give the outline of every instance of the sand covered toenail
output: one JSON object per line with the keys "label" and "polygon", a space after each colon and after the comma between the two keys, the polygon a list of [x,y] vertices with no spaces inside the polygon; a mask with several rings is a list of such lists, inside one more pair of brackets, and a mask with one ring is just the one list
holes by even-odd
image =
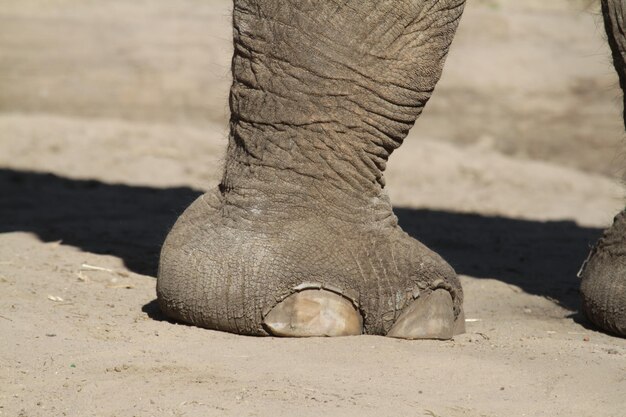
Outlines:
{"label": "sand covered toenail", "polygon": [[269,333],[275,336],[307,337],[318,336],[338,336],[361,335],[363,324],[362,317],[349,300],[331,291],[312,289],[308,289],[293,294],[286,298],[273,308],[264,318],[263,325]]}

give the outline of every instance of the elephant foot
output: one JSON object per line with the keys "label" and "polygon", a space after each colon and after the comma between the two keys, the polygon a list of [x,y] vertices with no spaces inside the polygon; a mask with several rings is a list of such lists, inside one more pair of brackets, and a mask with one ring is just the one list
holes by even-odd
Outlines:
{"label": "elephant foot", "polygon": [[[220,190],[203,195],[190,206],[173,227],[163,247],[157,283],[157,295],[162,311],[173,319],[203,327],[241,334],[303,337],[312,336],[342,336],[364,334],[385,335],[408,339],[448,339],[463,330],[462,289],[454,270],[438,255],[400,229],[388,205],[384,200],[384,212],[368,205],[363,211],[368,220],[349,221],[328,216],[300,214],[274,222],[275,211],[234,211],[243,209],[226,204]],[[228,216],[236,216],[241,221],[235,222]],[[350,204],[351,210],[356,210],[357,204]],[[268,218],[259,218],[267,213]]]}
{"label": "elephant foot", "polygon": [[626,209],[615,217],[613,225],[605,231],[603,236],[592,250],[580,271],[579,275],[582,279],[581,286],[581,291],[583,311],[592,323],[604,330],[626,338]]}

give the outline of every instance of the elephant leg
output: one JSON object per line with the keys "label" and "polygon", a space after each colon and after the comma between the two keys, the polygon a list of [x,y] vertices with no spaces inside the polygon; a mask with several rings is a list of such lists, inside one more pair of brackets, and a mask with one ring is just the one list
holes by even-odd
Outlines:
{"label": "elephant leg", "polygon": [[[581,293],[583,304],[583,310],[589,319],[600,328],[617,335],[626,337],[626,210],[616,216],[612,226],[604,232],[603,236],[591,251],[579,274],[582,279],[581,286]],[[618,74],[622,91],[626,91],[626,0],[602,0],[602,8],[607,36],[612,53],[614,65]],[[626,125],[626,105],[624,119]]]}
{"label": "elephant leg", "polygon": [[448,338],[462,327],[462,290],[456,274],[442,258],[400,229],[386,192],[383,173],[390,154],[399,147],[428,100],[439,78],[463,8],[464,0],[318,0],[235,0],[233,78],[230,99],[230,137],[220,186],[202,196],[181,215],[162,248],[156,294],[163,312],[173,318],[202,327],[249,335],[316,336],[366,333],[408,338]]}

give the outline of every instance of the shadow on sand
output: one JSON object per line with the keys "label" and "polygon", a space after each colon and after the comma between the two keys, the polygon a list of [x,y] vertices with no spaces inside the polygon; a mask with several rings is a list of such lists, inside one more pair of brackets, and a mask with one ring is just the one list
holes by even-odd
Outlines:
{"label": "shadow on sand", "polygon": [[[0,169],[0,233],[18,231],[34,232],[43,241],[61,241],[89,252],[118,256],[134,272],[155,276],[160,248],[166,234],[178,216],[201,192],[188,187],[160,188],[111,184],[90,180],[74,180],[50,174],[4,169]],[[548,297],[573,311],[578,309],[578,281],[576,273],[591,246],[601,234],[601,229],[581,227],[570,221],[542,222],[420,209],[396,208],[396,213],[404,230],[439,253],[452,264],[458,273],[480,278],[495,278],[519,287],[528,293]]]}

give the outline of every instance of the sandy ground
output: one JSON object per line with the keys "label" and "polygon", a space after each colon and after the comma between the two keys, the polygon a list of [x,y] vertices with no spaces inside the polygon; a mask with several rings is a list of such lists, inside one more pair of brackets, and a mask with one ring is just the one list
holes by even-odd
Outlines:
{"label": "sandy ground", "polygon": [[447,342],[428,341],[412,342],[370,336],[330,339],[287,339],[242,337],[167,322],[155,306],[155,276],[160,242],[180,211],[201,192],[217,183],[225,144],[230,50],[229,1],[192,1],[0,0],[0,336],[0,416],[440,416],[626,416],[626,340],[596,332],[580,315],[576,273],[590,246],[624,203],[622,181],[624,150],[619,93],[595,7],[590,2],[474,0],[469,4],[440,86],[403,147],[392,156],[387,175],[389,192],[404,229],[448,258],[461,276],[466,296],[467,333]]}

